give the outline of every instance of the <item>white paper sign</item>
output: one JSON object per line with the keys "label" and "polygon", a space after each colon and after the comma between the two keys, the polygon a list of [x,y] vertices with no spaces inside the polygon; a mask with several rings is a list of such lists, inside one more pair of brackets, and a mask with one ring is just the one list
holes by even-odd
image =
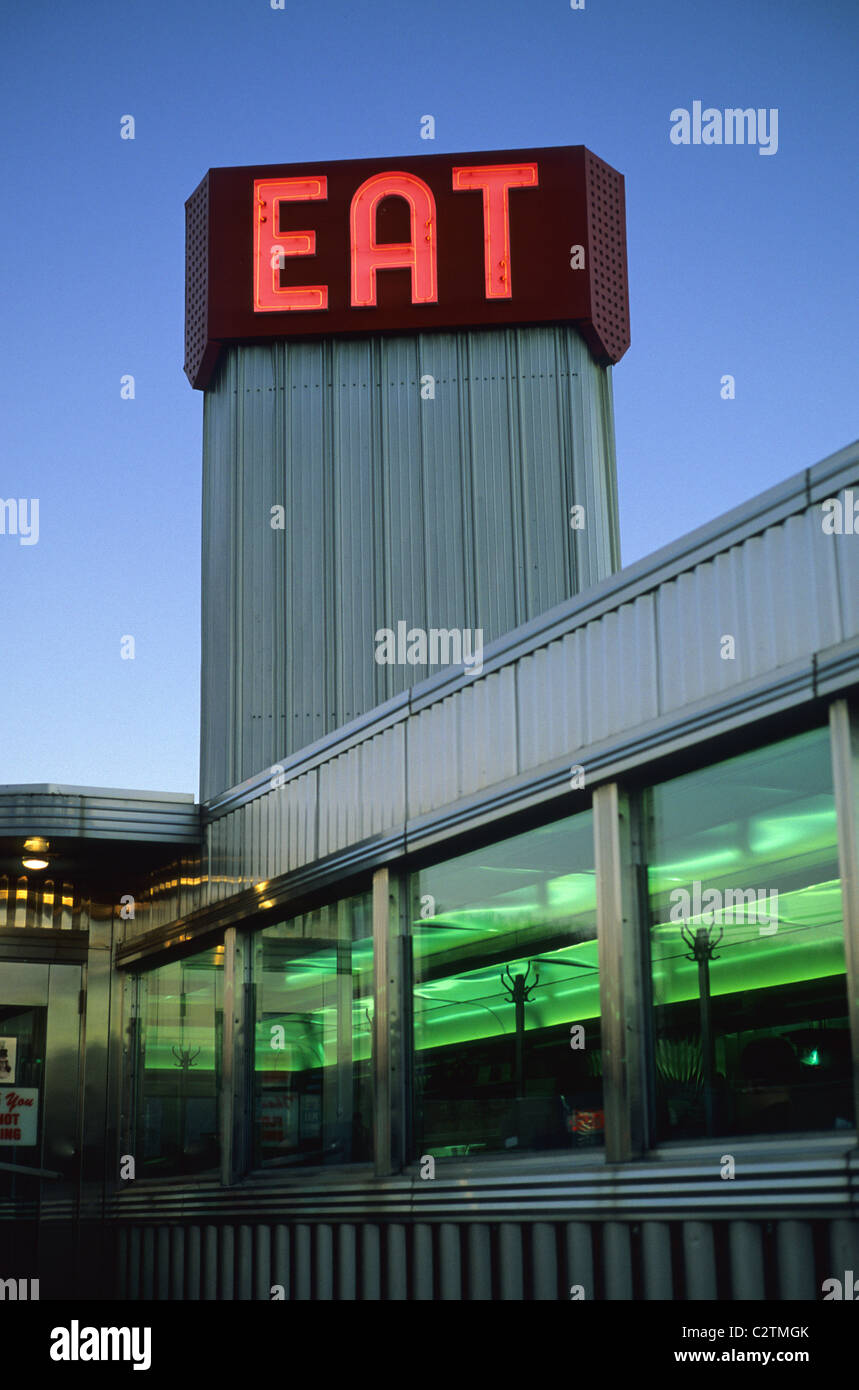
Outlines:
{"label": "white paper sign", "polygon": [[0,1150],[4,1146],[35,1146],[37,1142],[38,1088],[1,1086],[0,1091]]}
{"label": "white paper sign", "polygon": [[17,1037],[6,1037],[0,1036],[0,1087],[14,1083],[16,1076]]}

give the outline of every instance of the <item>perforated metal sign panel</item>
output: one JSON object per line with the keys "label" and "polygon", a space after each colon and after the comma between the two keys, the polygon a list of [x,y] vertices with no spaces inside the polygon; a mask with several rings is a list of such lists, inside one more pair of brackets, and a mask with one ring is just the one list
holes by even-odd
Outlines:
{"label": "perforated metal sign panel", "polygon": [[222,345],[231,342],[570,322],[579,329],[598,363],[616,362],[630,345],[623,176],[582,146],[210,170],[186,205],[186,373],[195,388],[208,386]]}

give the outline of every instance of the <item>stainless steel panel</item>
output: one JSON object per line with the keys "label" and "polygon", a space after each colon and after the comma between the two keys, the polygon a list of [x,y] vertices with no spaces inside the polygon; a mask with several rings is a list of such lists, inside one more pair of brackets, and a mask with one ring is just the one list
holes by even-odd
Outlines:
{"label": "stainless steel panel", "polygon": [[[776,1225],[776,1243],[779,1285],[779,1299],[784,1300],[814,1300],[820,1296],[821,1290],[816,1287],[813,1234],[810,1222],[783,1220]],[[838,1278],[843,1273],[838,1270]]]}
{"label": "stainless steel panel", "polygon": [[285,1301],[291,1298],[291,1268],[289,1228],[279,1223],[274,1229],[274,1243],[272,1277],[272,1283],[283,1287]]}
{"label": "stainless steel panel", "polygon": [[461,1238],[464,1229],[452,1222],[442,1222],[438,1234],[439,1296],[443,1302],[459,1302],[463,1294],[463,1255],[461,1255]]}
{"label": "stainless steel panel", "polygon": [[[240,1227],[234,1261],[234,1228],[229,1225],[208,1229],[201,1269],[199,1226],[149,1226],[120,1233],[114,1244],[117,1271],[128,1269],[125,1286],[117,1279],[117,1293],[149,1288],[157,1299],[199,1298],[201,1275],[206,1297],[270,1299],[270,1284],[281,1283],[287,1297],[328,1301],[381,1298],[431,1300],[434,1287],[443,1301],[463,1300],[463,1251],[467,1249],[466,1295],[470,1301],[493,1299],[492,1228],[484,1221],[407,1226],[397,1223],[356,1225],[337,1222],[272,1227],[266,1222]],[[728,1287],[718,1291],[715,1252],[717,1223],[685,1220],[677,1229],[683,1253],[678,1268],[672,1268],[671,1228],[667,1222],[523,1223],[506,1221],[496,1227],[495,1296],[508,1301],[535,1300],[567,1300],[573,1287],[581,1284],[587,1301],[595,1297],[593,1241],[600,1246],[605,1300],[630,1301],[635,1286],[634,1249],[645,1299],[701,1301],[721,1296],[736,1301],[765,1301],[763,1250],[765,1220],[732,1222],[727,1231],[730,1256]],[[818,1301],[812,1229],[808,1221],[777,1222],[776,1247],[780,1300]],[[829,1262],[822,1277],[839,1277],[859,1264],[856,1220],[843,1218],[828,1223]],[[290,1289],[289,1230],[294,1240],[296,1277]],[[558,1250],[565,1249],[563,1273],[558,1269]],[[640,1248],[633,1245],[634,1226],[640,1230]]]}
{"label": "stainless steel panel", "polygon": [[372,892],[373,950],[373,1011],[372,1042],[374,1155],[376,1176],[383,1176],[394,1171],[394,1157],[392,1151],[392,1122],[393,1069],[397,1064],[396,1039],[388,1023],[389,1014],[400,1015],[401,974],[397,968],[398,914],[391,911],[391,875],[387,869],[381,869],[374,875]]}
{"label": "stainless steel panel", "polygon": [[48,1005],[50,971],[51,967],[47,964],[39,964],[17,961],[12,964],[3,961],[2,1000],[3,1005],[17,1005],[43,1007]]}
{"label": "stainless steel panel", "polygon": [[829,1228],[829,1264],[825,1277],[836,1277],[843,1280],[845,1270],[850,1269],[859,1272],[859,1221],[845,1218],[831,1222]]}
{"label": "stainless steel panel", "polygon": [[531,1264],[533,1272],[533,1299],[541,1301],[558,1301],[558,1274],[555,1232],[555,1227],[547,1223],[539,1222],[534,1224],[531,1230],[532,1253]]}
{"label": "stainless steel panel", "polygon": [[381,1297],[381,1249],[380,1242],[381,1234],[378,1225],[369,1223],[360,1228],[359,1236],[361,1249],[360,1297],[364,1301],[379,1301]]}
{"label": "stainless steel panel", "polygon": [[632,1263],[631,1256],[631,1237],[629,1225],[616,1222],[607,1222],[600,1229],[603,1244],[604,1264],[604,1295],[607,1300],[630,1300],[633,1296]]}
{"label": "stainless steel panel", "polygon": [[712,1224],[707,1222],[689,1221],[683,1223],[684,1279],[687,1300],[714,1300],[718,1297],[717,1288],[714,1235]]}
{"label": "stainless steel panel", "polygon": [[593,796],[594,846],[597,893],[597,923],[601,1010],[601,1040],[606,1136],[605,1156],[608,1163],[622,1162],[644,1151],[646,1119],[645,1108],[646,1025],[641,984],[644,968],[642,905],[636,867],[641,859],[633,804],[615,782],[596,789]]}
{"label": "stainless steel panel", "polygon": [[255,1020],[248,1016],[251,969],[252,941],[248,933],[229,926],[224,934],[223,1037],[222,1059],[223,1075],[219,1098],[220,1117],[221,1179],[226,1186],[234,1182],[247,1170],[249,1162],[247,1147],[249,1140],[246,1118],[250,1112],[248,1059],[252,1056]]}
{"label": "stainless steel panel", "polygon": [[386,1296],[388,1301],[404,1301],[408,1296],[408,1287],[406,1229],[401,1223],[389,1223],[386,1231],[387,1281]]}
{"label": "stainless steel panel", "polygon": [[[492,1268],[490,1228],[482,1223],[471,1223],[467,1228],[468,1299],[472,1301],[488,1301],[492,1299]],[[441,1227],[442,1277],[442,1297],[457,1299],[462,1298],[460,1267],[460,1226],[449,1223]],[[443,1244],[446,1235],[449,1249]],[[452,1291],[445,1293],[446,1287]],[[455,1269],[455,1283],[453,1278]]]}
{"label": "stainless steel panel", "polygon": [[185,1250],[186,1230],[181,1227],[173,1227],[170,1233],[170,1261],[169,1298],[177,1300],[186,1298],[185,1283]]}
{"label": "stainless steel panel", "polygon": [[433,1230],[429,1224],[417,1223],[413,1230],[413,1255],[412,1282],[414,1299],[420,1301],[432,1301],[434,1296],[433,1271],[434,1267]]}
{"label": "stainless steel panel", "polygon": [[254,1272],[252,1297],[257,1300],[269,1301],[271,1296],[272,1274],[272,1231],[268,1224],[256,1227],[254,1231],[253,1252]]}
{"label": "stainless steel panel", "polygon": [[[422,668],[379,666],[374,661],[374,633],[379,626],[482,628],[488,641],[610,573],[619,563],[610,372],[595,365],[574,328],[550,327],[231,348],[204,405],[202,788],[208,799],[403,690],[423,674]],[[587,529],[571,532],[568,512],[575,501],[587,509]],[[435,399],[421,399],[421,377],[435,376]],[[285,529],[271,529],[271,507],[285,507]]]}
{"label": "stainless steel panel", "polygon": [[253,1298],[253,1274],[254,1270],[253,1253],[253,1230],[248,1224],[244,1223],[238,1226],[237,1253],[237,1289],[236,1296],[238,1300],[247,1301]]}
{"label": "stainless steel panel", "polygon": [[667,1222],[646,1221],[642,1223],[641,1232],[644,1290],[644,1299],[654,1301],[670,1301],[673,1297],[672,1265],[670,1227]]}
{"label": "stainless steel panel", "polygon": [[137,1301],[143,1297],[142,1288],[143,1264],[143,1232],[136,1226],[131,1228],[129,1240],[129,1263],[127,1285],[127,1297],[131,1300]]}
{"label": "stainless steel panel", "polygon": [[357,1244],[357,1230],[355,1224],[343,1223],[336,1228],[337,1255],[337,1299],[344,1301],[355,1301],[358,1295]]}
{"label": "stainless steel panel", "polygon": [[565,1222],[566,1276],[568,1289],[581,1285],[586,1300],[592,1300],[595,1295],[594,1260],[591,1227],[585,1221]]}
{"label": "stainless steel panel", "polygon": [[752,1221],[734,1221],[729,1226],[730,1265],[731,1269],[732,1297],[739,1301],[765,1298],[765,1284],[763,1242],[760,1224]]}
{"label": "stainless steel panel", "polygon": [[161,1224],[157,1229],[155,1260],[155,1298],[159,1300],[168,1300],[170,1296],[170,1263],[171,1229]]}
{"label": "stainless steel panel", "polygon": [[22,837],[36,835],[87,840],[92,839],[177,844],[198,844],[200,837],[199,808],[190,794],[114,790],[46,784],[0,786],[0,836]]}
{"label": "stainless steel panel", "polygon": [[841,888],[848,1009],[850,1018],[854,1116],[859,1124],[859,712],[853,700],[839,699],[830,704],[830,742],[834,795],[837,815],[839,870]]}
{"label": "stainless steel panel", "polygon": [[60,1201],[78,1191],[80,1179],[80,1139],[82,1127],[80,1077],[81,1049],[81,1019],[79,1008],[82,974],[80,966],[51,964],[49,980],[46,1051],[44,1075],[44,1118],[41,1166],[59,1171],[64,1175],[63,1182],[52,1185],[50,1197],[54,1201]]}
{"label": "stainless steel panel", "polygon": [[499,1282],[499,1295],[502,1300],[522,1301],[524,1286],[523,1253],[523,1231],[521,1225],[504,1222],[499,1225],[498,1236],[499,1262],[498,1278]]}
{"label": "stainless steel panel", "polygon": [[116,1291],[118,1299],[125,1299],[129,1297],[128,1281],[129,1269],[129,1244],[130,1234],[126,1227],[119,1230],[117,1237],[116,1256]]}
{"label": "stainless steel panel", "polygon": [[223,1300],[231,1300],[235,1298],[235,1232],[233,1224],[228,1224],[221,1227],[217,1233],[220,1273],[218,1297]]}
{"label": "stainless steel panel", "polygon": [[293,1247],[294,1263],[294,1298],[301,1301],[311,1300],[312,1294],[312,1227],[301,1222],[294,1229],[294,1243]]}
{"label": "stainless steel panel", "polygon": [[204,1276],[203,1299],[207,1301],[217,1300],[219,1296],[218,1287],[219,1255],[219,1233],[217,1227],[208,1224],[205,1228],[203,1267]]}
{"label": "stainless steel panel", "polygon": [[187,1298],[192,1301],[199,1301],[201,1297],[201,1270],[202,1236],[201,1228],[197,1225],[193,1225],[188,1229],[186,1246],[187,1260]]}
{"label": "stainless steel panel", "polygon": [[143,1243],[142,1260],[142,1286],[141,1295],[144,1300],[153,1300],[156,1296],[156,1238],[157,1232],[155,1227],[148,1226],[143,1229],[142,1239]]}
{"label": "stainless steel panel", "polygon": [[334,1252],[333,1229],[330,1224],[321,1223],[315,1227],[315,1269],[316,1273],[314,1301],[331,1301],[334,1297]]}

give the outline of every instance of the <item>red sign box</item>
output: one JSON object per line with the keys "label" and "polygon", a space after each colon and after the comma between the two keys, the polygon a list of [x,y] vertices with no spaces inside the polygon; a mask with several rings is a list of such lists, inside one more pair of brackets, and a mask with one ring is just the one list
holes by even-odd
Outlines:
{"label": "red sign box", "polygon": [[222,344],[280,338],[480,328],[518,324],[574,323],[599,362],[617,362],[629,345],[624,178],[582,146],[210,170],[186,205],[186,373],[195,388],[209,385]]}

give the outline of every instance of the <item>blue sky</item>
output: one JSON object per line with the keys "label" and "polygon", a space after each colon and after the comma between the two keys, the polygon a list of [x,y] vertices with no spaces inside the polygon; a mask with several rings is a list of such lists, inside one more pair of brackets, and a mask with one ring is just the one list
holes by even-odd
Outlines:
{"label": "blue sky", "polygon": [[[823,8],[796,0],[727,0],[707,7],[684,0],[590,0],[577,12],[564,0],[360,4],[257,0],[90,0],[74,4],[7,5],[0,15],[0,108],[4,214],[0,226],[2,332],[0,496],[40,499],[38,544],[0,534],[3,672],[0,682],[0,783],[47,781],[196,792],[198,783],[201,397],[183,375],[184,202],[209,166],[585,143],[626,178],[632,346],[614,372],[623,561],[626,565],[853,440],[857,429],[857,161],[859,9],[854,0],[832,0]],[[779,148],[771,157],[749,146],[674,146],[669,113],[696,100],[713,107],[778,108]],[[728,372],[736,378],[736,399],[722,401],[719,380]],[[135,375],[135,400],[120,400],[120,376]],[[436,119],[435,143],[419,139],[424,113]],[[135,116],[135,140],[120,140],[120,119]],[[135,637],[135,660],[120,659],[120,640]]]}

